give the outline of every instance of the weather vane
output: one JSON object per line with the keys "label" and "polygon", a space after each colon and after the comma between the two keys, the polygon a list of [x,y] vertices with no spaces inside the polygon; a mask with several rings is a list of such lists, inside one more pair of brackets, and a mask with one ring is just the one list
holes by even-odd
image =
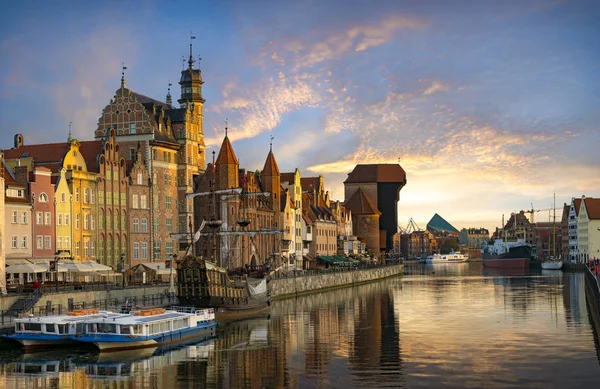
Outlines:
{"label": "weather vane", "polygon": [[270,151],[272,151],[272,141],[274,140],[274,136],[270,135]]}
{"label": "weather vane", "polygon": [[227,138],[228,130],[228,120],[229,119],[225,118],[225,135]]}

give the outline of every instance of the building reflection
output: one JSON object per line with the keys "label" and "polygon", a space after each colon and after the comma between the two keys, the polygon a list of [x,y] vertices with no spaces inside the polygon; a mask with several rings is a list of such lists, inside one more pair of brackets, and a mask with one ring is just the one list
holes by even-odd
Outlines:
{"label": "building reflection", "polygon": [[[203,388],[253,388],[342,387],[350,388],[401,387],[407,384],[406,372],[410,366],[411,376],[418,377],[422,387],[450,386],[462,387],[461,377],[468,377],[476,382],[518,382],[519,374],[529,374],[526,369],[537,368],[539,363],[548,363],[546,374],[559,381],[561,376],[553,376],[557,363],[568,365],[570,371],[589,361],[581,350],[590,350],[591,335],[580,274],[562,272],[494,275],[480,269],[454,277],[451,267],[428,275],[419,274],[311,295],[273,302],[270,316],[232,323],[220,328],[216,338],[169,348],[102,354],[68,350],[43,354],[0,353],[0,387],[55,388],[173,389],[178,387]],[[571,362],[556,357],[557,348],[570,356]],[[593,331],[596,355],[600,358],[597,331]],[[462,376],[453,375],[459,368]]]}

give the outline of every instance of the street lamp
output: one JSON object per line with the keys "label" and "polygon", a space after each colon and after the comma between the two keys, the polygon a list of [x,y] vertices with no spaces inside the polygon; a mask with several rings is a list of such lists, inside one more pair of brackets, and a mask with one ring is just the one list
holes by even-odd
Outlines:
{"label": "street lamp", "polygon": [[121,272],[122,274],[122,286],[124,289],[125,283],[125,263],[124,258],[125,260],[125,255],[123,252],[120,257],[120,264],[119,262]]}
{"label": "street lamp", "polygon": [[50,263],[50,270],[55,273],[55,284],[56,292],[58,292],[58,265],[59,257],[57,256],[55,256],[53,261],[51,262]]}

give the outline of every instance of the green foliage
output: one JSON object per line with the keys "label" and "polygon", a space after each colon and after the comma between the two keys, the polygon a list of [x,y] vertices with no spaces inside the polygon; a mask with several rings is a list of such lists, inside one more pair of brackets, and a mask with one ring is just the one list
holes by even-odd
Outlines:
{"label": "green foliage", "polygon": [[457,240],[453,239],[446,239],[444,243],[440,249],[440,253],[443,254],[449,254],[449,253],[454,251],[458,251],[458,244]]}

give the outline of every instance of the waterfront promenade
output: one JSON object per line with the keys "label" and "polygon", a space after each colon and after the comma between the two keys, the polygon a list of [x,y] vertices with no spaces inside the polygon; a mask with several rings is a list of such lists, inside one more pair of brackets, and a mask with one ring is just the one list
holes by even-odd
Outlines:
{"label": "waterfront promenade", "polygon": [[[133,285],[123,285],[118,283],[98,284],[66,284],[58,287],[51,283],[40,286],[38,294],[34,294],[32,288],[21,288],[20,293],[13,293],[0,299],[0,329],[12,328],[12,322],[19,311],[39,315],[60,314],[77,308],[118,309],[123,305],[136,306],[165,306],[177,304],[177,299],[169,291],[171,285],[167,282],[152,283]],[[270,289],[274,299],[281,299],[333,289],[352,286],[402,274],[404,265],[399,264],[386,265],[308,270],[274,273],[270,280]],[[25,304],[23,310],[19,303]]]}

